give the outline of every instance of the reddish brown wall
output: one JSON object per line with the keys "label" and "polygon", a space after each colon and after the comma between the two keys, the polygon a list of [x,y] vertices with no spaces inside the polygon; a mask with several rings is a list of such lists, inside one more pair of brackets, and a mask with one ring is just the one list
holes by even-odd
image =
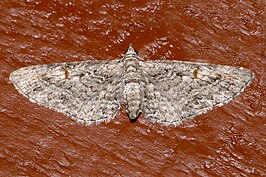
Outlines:
{"label": "reddish brown wall", "polygon": [[[116,175],[141,176],[257,176],[266,175],[265,126],[266,107],[265,96],[265,51],[262,47],[264,40],[262,25],[264,5],[262,1],[241,1],[233,0],[195,1],[191,0],[187,1],[178,0],[168,1],[126,1],[120,0],[100,1],[74,1],[68,4],[64,1],[27,0],[1,0],[0,5],[0,154],[0,176],[112,176]],[[17,92],[8,78],[11,72],[24,66],[67,61],[89,60],[92,56],[98,59],[108,59],[121,58],[129,43],[133,44],[145,60],[162,59],[176,59],[246,67],[255,73],[256,79],[244,92],[233,101],[222,107],[211,111],[188,122],[181,126],[174,128],[161,126],[157,124],[141,123],[143,118],[134,123],[130,123],[123,110],[111,123],[94,126],[82,126],[65,116],[32,103]]]}

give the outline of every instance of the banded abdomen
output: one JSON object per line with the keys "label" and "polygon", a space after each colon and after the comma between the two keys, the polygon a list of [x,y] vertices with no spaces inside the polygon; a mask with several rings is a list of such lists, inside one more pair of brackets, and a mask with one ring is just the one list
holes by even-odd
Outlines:
{"label": "banded abdomen", "polygon": [[139,60],[137,57],[131,56],[126,56],[124,60],[124,97],[126,108],[126,112],[131,120],[138,118],[142,112],[142,106],[143,90],[143,86],[141,81],[142,75],[141,76],[142,72],[141,69],[139,65]]}

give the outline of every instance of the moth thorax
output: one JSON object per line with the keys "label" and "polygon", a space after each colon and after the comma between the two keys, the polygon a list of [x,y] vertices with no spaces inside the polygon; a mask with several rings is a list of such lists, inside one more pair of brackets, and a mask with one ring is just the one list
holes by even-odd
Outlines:
{"label": "moth thorax", "polygon": [[134,58],[127,58],[124,63],[124,67],[126,72],[137,72],[137,71],[139,67],[139,63],[138,59]]}

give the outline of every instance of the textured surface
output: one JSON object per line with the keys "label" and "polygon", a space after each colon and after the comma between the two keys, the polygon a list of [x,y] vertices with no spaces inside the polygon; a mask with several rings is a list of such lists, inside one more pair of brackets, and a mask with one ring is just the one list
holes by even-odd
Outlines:
{"label": "textured surface", "polygon": [[[62,1],[23,1],[1,0],[0,5],[0,105],[0,176],[89,176],[112,176],[116,175],[143,176],[264,176],[266,167],[265,162],[266,151],[265,146],[265,86],[265,50],[262,45],[264,38],[262,22],[265,5],[260,1],[147,1],[94,1],[87,2],[73,1],[69,3]],[[202,115],[175,128],[163,127],[157,124],[146,123],[140,124],[145,119],[141,116],[137,122],[130,123],[122,108],[119,116],[108,124],[103,123],[96,126],[83,126],[61,114],[30,102],[16,91],[8,77],[11,72],[27,66],[62,62],[81,61],[90,60],[92,56],[98,60],[110,60],[116,58],[120,58],[131,42],[144,60],[168,59],[201,62],[233,66],[240,66],[251,70],[255,75],[255,79],[249,87],[231,102],[219,108]]]}
{"label": "textured surface", "polygon": [[97,124],[101,122],[108,122],[116,116],[122,104],[124,104],[130,119],[136,119],[143,113],[146,119],[164,125],[179,125],[183,122],[202,114],[215,107],[221,106],[228,102],[238,95],[249,85],[254,78],[253,74],[247,69],[239,67],[226,66],[192,62],[164,60],[158,60],[145,62],[139,57],[131,45],[123,58],[119,60],[101,61],[97,60],[91,61],[71,62],[25,67],[11,73],[10,79],[18,90],[22,94],[33,102],[65,114],[84,124]]}

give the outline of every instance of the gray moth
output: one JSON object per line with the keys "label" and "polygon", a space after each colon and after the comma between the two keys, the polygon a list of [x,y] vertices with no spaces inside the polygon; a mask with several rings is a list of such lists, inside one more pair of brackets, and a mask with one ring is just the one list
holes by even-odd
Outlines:
{"label": "gray moth", "polygon": [[10,74],[10,78],[17,90],[31,101],[67,115],[79,122],[86,124],[97,124],[101,122],[107,122],[114,118],[119,112],[121,105],[125,105],[126,112],[131,121],[136,120],[142,113],[145,121],[146,120],[164,125],[179,125],[183,122],[189,120],[214,108],[226,104],[246,88],[252,82],[254,75],[250,70],[240,67],[227,66],[205,63],[168,60],[158,60],[144,61],[140,58],[131,45],[130,45],[123,58],[118,60],[96,60],[60,63],[25,67],[17,70]]}

